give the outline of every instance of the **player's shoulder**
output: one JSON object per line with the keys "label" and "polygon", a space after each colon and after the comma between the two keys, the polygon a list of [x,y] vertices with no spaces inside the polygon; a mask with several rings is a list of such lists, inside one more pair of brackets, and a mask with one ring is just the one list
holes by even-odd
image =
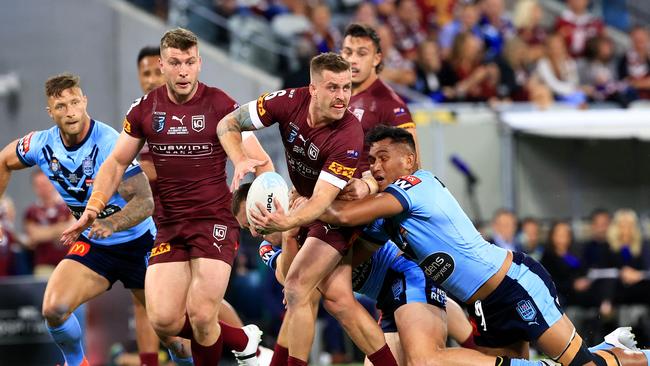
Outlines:
{"label": "player's shoulder", "polygon": [[386,105],[387,104],[391,106],[394,105],[405,106],[406,104],[398,94],[388,85],[381,79],[377,79],[373,85],[372,92],[373,96],[377,99],[381,100],[382,104]]}
{"label": "player's shoulder", "polygon": [[430,188],[431,183],[436,180],[435,176],[431,172],[421,169],[409,175],[401,176],[394,181],[393,185],[405,191],[411,190],[411,189],[416,187],[420,188],[425,187]]}
{"label": "player's shoulder", "polygon": [[342,117],[339,121],[337,128],[337,130],[344,130],[346,131],[341,133],[349,134],[351,130],[356,133],[359,133],[363,135],[363,128],[361,123],[359,123],[359,119],[348,109],[347,109]]}
{"label": "player's shoulder", "polygon": [[236,104],[236,103],[233,97],[223,90],[217,87],[211,86],[201,83],[199,83],[199,87],[204,89],[201,97],[206,99],[214,103],[222,105],[223,104]]}
{"label": "player's shoulder", "polygon": [[97,135],[98,138],[105,137],[116,138],[119,134],[113,127],[103,122],[98,120],[94,120],[94,124],[93,128],[92,133]]}

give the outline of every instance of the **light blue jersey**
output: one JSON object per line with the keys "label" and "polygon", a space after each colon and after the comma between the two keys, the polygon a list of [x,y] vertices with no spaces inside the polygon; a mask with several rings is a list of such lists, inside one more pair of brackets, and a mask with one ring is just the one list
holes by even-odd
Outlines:
{"label": "light blue jersey", "polygon": [[405,210],[400,214],[390,218],[378,219],[367,227],[364,234],[366,238],[381,244],[390,239],[407,255],[415,260],[427,275],[446,290],[463,301],[467,301],[476,290],[498,271],[506,257],[507,251],[485,241],[450,192],[431,172],[419,170],[412,175],[399,178],[384,191],[396,197]]}
{"label": "light blue jersey", "polygon": [[[55,126],[47,130],[32,132],[20,139],[17,145],[16,153],[23,164],[27,166],[38,165],[48,178],[62,197],[76,218],[80,217],[92,192],[92,188],[95,176],[99,169],[114,147],[119,135],[113,128],[101,122],[91,120],[88,134],[82,142],[72,147],[66,147],[61,139],[59,128]],[[156,231],[152,218],[148,218],[130,229],[115,233],[108,238],[91,240],[93,244],[106,245],[122,244],[138,238],[148,231],[155,235]],[[126,205],[126,201],[116,192],[109,200],[104,210],[99,214],[98,218],[105,218],[119,211]],[[126,170],[123,180],[143,171],[135,160]],[[90,229],[82,234],[87,237]]]}
{"label": "light blue jersey", "polygon": [[399,248],[393,243],[389,241],[379,249],[373,253],[371,257],[361,265],[355,267],[352,274],[353,288],[356,292],[367,296],[372,299],[376,300],[383,285],[385,277],[389,270],[393,265],[400,253]]}

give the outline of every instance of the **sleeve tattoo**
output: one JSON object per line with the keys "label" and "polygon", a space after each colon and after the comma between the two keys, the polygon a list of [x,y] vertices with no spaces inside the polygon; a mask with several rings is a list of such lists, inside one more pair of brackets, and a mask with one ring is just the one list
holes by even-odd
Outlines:
{"label": "sleeve tattoo", "polygon": [[115,232],[126,230],[140,223],[153,213],[154,205],[152,194],[147,177],[143,173],[139,173],[121,182],[118,188],[118,193],[128,202],[122,209],[122,210],[104,219],[111,224]]}
{"label": "sleeve tattoo", "polygon": [[241,133],[243,131],[252,131],[256,130],[253,124],[252,118],[248,108],[248,104],[244,104],[243,106],[240,106],[235,110],[227,115],[224,119],[223,123],[219,123],[217,129],[217,133],[219,137],[231,132]]}

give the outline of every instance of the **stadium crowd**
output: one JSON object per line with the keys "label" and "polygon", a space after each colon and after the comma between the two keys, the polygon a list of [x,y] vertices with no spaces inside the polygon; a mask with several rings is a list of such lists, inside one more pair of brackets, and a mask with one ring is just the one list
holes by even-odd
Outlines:
{"label": "stadium crowd", "polygon": [[[632,101],[650,99],[650,65],[648,30],[642,26],[625,27],[632,44],[627,50],[613,42],[602,18],[590,13],[590,0],[565,0],[566,8],[557,17],[550,14],[535,0],[509,2],[511,7],[506,7],[507,0],[456,0],[436,1],[414,0],[342,1],[278,1],[192,0],[181,6],[174,3],[135,1],[160,15],[187,27],[205,39],[230,50],[233,54],[241,54],[241,44],[251,41],[242,37],[259,37],[261,42],[270,42],[279,59],[275,63],[265,56],[263,68],[272,65],[284,76],[285,86],[303,85],[307,77],[306,60],[320,52],[339,51],[342,30],[351,21],[374,26],[381,36],[385,62],[381,78],[426,96],[435,102],[488,102],[492,105],[508,102],[531,102],[541,110],[554,106],[587,107],[589,103],[612,102],[626,108]],[[262,47],[254,43],[244,57],[256,65],[255,47]],[[222,22],[209,21],[198,8],[214,12]],[[616,9],[616,19],[628,19],[625,10]],[[401,93],[406,100],[413,93]],[[238,32],[230,32],[228,28],[237,28]],[[610,14],[604,6],[605,17]]]}

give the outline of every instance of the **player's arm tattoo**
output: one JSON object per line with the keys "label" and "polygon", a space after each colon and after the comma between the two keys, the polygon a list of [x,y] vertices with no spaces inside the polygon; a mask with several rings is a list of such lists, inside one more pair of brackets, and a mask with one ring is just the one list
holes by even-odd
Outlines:
{"label": "player's arm tattoo", "polygon": [[218,137],[224,136],[226,134],[230,132],[240,133],[243,131],[252,131],[256,129],[253,123],[252,118],[250,114],[248,104],[244,104],[243,106],[239,106],[237,109],[230,113],[225,117],[220,122],[217,127],[217,133]]}
{"label": "player's arm tattoo", "polygon": [[114,232],[122,231],[130,228],[138,224],[148,217],[152,215],[154,207],[154,201],[147,177],[141,172],[121,182],[118,188],[118,193],[128,202],[120,211],[106,218],[105,221],[110,225]]}

